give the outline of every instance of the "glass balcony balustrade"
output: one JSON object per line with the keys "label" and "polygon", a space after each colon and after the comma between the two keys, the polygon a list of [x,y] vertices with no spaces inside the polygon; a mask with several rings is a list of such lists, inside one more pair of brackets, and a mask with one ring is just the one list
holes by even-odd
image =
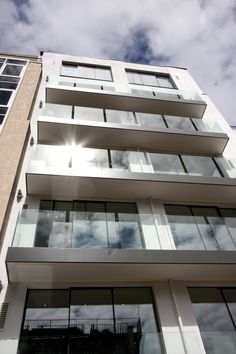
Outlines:
{"label": "glass balcony balustrade", "polygon": [[190,206],[170,205],[165,205],[168,222],[176,248],[180,250],[236,250],[236,209],[229,209],[223,208]]}
{"label": "glass balcony balustrade", "polygon": [[125,249],[143,249],[147,248],[152,249],[158,248],[158,238],[155,226],[154,218],[152,214],[122,213],[91,212],[42,210],[28,209],[23,211],[18,219],[16,227],[12,247],[36,247],[59,248],[84,248],[94,249],[102,248]]}
{"label": "glass balcony balustrade", "polygon": [[171,88],[166,88],[146,86],[138,87],[135,85],[116,84],[102,83],[93,82],[90,80],[83,80],[74,78],[70,78],[61,76],[50,76],[48,79],[48,84],[50,85],[75,87],[79,89],[86,89],[110,91],[115,91],[119,93],[126,93],[135,95],[160,99],[169,100],[176,100],[199,101],[203,101],[200,95],[196,92],[189,91],[185,90],[179,90]]}
{"label": "glass balcony balustrade", "polygon": [[156,174],[189,175],[199,177],[235,178],[236,174],[236,170],[235,165],[222,157],[213,159],[207,156],[185,155],[153,153],[139,151],[111,150],[103,149],[85,148],[69,145],[65,146],[43,145],[37,145],[33,153],[29,166],[30,170],[38,170],[50,173],[53,169],[54,173],[79,173],[86,173],[90,171],[115,170],[131,172],[135,172]]}
{"label": "glass balcony balustrade", "polygon": [[125,111],[77,106],[73,106],[58,104],[46,103],[44,107],[41,111],[41,116],[43,117],[72,119],[78,121],[87,121],[111,123],[144,127],[152,129],[174,129],[192,132],[192,131],[209,132],[222,133],[222,130],[214,120],[207,119],[201,119],[185,117],[164,115],[138,112]]}

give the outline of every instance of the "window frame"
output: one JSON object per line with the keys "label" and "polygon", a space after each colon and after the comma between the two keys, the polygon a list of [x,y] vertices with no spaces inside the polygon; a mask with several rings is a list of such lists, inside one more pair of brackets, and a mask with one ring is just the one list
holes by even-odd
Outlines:
{"label": "window frame", "polygon": [[[103,65],[98,65],[87,63],[79,63],[66,61],[62,61],[61,65],[60,74],[61,77],[70,77],[88,80],[102,81],[109,82],[114,82],[112,70],[111,66]],[[98,69],[102,69],[109,70],[111,78],[112,79],[100,79],[96,78],[96,68]],[[63,65],[67,66],[71,66],[77,67],[78,75],[70,75],[70,76],[62,74],[63,66]],[[79,74],[79,67],[89,68],[94,69],[94,78],[81,76]]]}
{"label": "window frame", "polygon": [[[131,85],[144,86],[153,87],[176,90],[178,88],[175,82],[172,77],[169,73],[162,73],[150,71],[145,71],[132,69],[126,68],[125,70],[128,81],[129,84]],[[155,76],[157,84],[155,85],[148,84],[142,83],[136,83],[130,82],[128,77],[128,73],[132,73],[142,75],[143,74],[147,75],[151,75]],[[173,87],[167,87],[159,85],[158,81],[158,77],[164,78],[168,78]],[[140,76],[142,82],[143,82],[142,77],[143,76]]]}

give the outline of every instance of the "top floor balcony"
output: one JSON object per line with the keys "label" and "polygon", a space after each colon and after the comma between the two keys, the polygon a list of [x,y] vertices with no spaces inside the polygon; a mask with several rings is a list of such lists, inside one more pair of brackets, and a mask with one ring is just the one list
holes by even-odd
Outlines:
{"label": "top floor balcony", "polygon": [[142,88],[138,89],[134,86],[130,85],[129,86],[123,85],[102,84],[96,83],[96,84],[84,82],[78,79],[61,77],[49,77],[46,89],[46,102],[51,103],[88,106],[92,107],[112,109],[120,109],[132,111],[136,111],[150,113],[154,113],[158,112],[162,114],[184,116],[189,116],[197,118],[201,118],[206,108],[206,104],[197,92],[185,91],[174,89],[151,87]]}

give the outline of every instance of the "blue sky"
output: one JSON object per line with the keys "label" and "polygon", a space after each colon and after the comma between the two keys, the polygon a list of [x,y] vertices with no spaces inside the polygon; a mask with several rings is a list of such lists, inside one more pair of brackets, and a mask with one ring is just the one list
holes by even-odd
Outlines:
{"label": "blue sky", "polygon": [[236,0],[89,0],[0,0],[1,17],[0,24],[1,41],[0,46],[0,51],[37,54],[42,50],[81,56],[118,59],[137,62],[176,66],[187,67],[204,92],[209,95],[226,118],[231,124],[236,125],[236,108],[235,104],[236,94]]}

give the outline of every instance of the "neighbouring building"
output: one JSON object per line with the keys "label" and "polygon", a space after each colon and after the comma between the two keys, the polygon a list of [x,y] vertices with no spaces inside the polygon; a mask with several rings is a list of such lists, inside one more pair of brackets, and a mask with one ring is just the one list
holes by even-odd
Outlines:
{"label": "neighbouring building", "polygon": [[24,150],[24,146],[30,131],[29,125],[31,110],[39,81],[41,72],[41,59],[35,56],[19,55],[1,52],[0,55],[0,167],[0,176],[1,180],[0,193],[0,248],[3,240],[4,229],[11,207],[12,200],[15,195],[19,168]]}
{"label": "neighbouring building", "polygon": [[[236,354],[236,148],[235,134],[206,94],[202,92],[186,69],[182,68],[137,64],[113,60],[102,60],[48,53],[42,53],[42,77],[30,121],[25,120],[24,131],[14,168],[13,179],[17,171],[24,140],[30,123],[30,129],[10,212],[6,218],[0,267],[1,290],[0,337],[0,352],[4,354],[165,354]],[[12,152],[20,130],[14,113],[11,128],[15,135],[10,135],[5,148]],[[30,90],[32,101],[40,71],[39,62],[29,63],[35,73],[34,86]],[[20,106],[24,100],[20,95],[24,82],[24,77],[17,98]],[[6,129],[13,109],[13,105],[5,123]],[[3,160],[3,164],[12,164],[11,158]]]}

